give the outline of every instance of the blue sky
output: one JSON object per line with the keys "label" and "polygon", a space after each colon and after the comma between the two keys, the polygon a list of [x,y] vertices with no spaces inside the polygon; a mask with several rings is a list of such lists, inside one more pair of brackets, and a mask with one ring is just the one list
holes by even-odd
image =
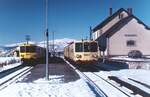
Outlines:
{"label": "blue sky", "polygon": [[[150,14],[149,12],[150,8],[149,3],[150,5],[150,0],[49,0],[49,9],[48,24],[50,36],[50,39],[52,39],[51,35],[52,31],[55,33],[55,38],[68,38],[79,39],[84,38],[89,35],[89,28],[90,26],[94,27],[101,22],[107,17],[108,17],[109,12],[109,8],[112,7],[113,11],[117,11],[117,9],[121,8],[125,8],[126,9],[130,7],[134,8],[133,9],[133,14],[143,21],[149,26],[150,26]],[[44,39],[45,23],[45,0],[0,0],[0,45],[7,44],[15,43],[25,41],[25,35],[29,35],[31,36],[31,40],[36,41],[43,41]]]}

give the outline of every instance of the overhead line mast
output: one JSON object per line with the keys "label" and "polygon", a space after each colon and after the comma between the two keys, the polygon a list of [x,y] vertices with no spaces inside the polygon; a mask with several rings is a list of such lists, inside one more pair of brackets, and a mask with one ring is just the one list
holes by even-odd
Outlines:
{"label": "overhead line mast", "polygon": [[49,80],[49,76],[48,67],[48,63],[49,59],[48,61],[49,53],[49,37],[48,33],[49,35],[48,30],[48,0],[46,0],[46,9],[45,16],[46,14],[45,19],[46,26],[45,24],[46,28],[46,34],[45,32],[46,36],[46,80]]}

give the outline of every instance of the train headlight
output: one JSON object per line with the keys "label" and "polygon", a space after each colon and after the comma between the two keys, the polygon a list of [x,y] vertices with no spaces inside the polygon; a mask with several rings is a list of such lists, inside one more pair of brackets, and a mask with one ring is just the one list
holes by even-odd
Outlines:
{"label": "train headlight", "polygon": [[21,57],[24,57],[24,55],[21,55]]}
{"label": "train headlight", "polygon": [[35,54],[33,54],[33,57],[37,57],[37,55]]}
{"label": "train headlight", "polygon": [[97,58],[98,58],[98,55],[92,55],[92,57]]}
{"label": "train headlight", "polygon": [[78,54],[77,53],[76,58],[82,58],[82,56]]}

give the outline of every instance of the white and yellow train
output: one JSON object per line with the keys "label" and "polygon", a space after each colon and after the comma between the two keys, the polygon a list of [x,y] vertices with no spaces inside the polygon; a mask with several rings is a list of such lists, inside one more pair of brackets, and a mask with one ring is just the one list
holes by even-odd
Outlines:
{"label": "white and yellow train", "polygon": [[97,62],[98,58],[98,45],[96,41],[91,41],[85,40],[87,41],[79,41],[70,43],[69,45],[64,48],[64,57],[68,60],[74,62],[78,64],[95,64],[93,63]]}

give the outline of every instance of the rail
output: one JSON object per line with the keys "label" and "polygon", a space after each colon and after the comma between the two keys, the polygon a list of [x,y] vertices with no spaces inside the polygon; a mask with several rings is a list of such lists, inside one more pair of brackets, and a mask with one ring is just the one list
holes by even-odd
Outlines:
{"label": "rail", "polygon": [[101,87],[99,87],[89,78],[83,73],[81,72],[75,67],[66,60],[63,58],[66,63],[71,67],[79,74],[81,78],[85,78],[84,79],[88,84],[89,85],[93,88],[96,93],[94,94],[99,94],[96,96],[101,97],[108,97],[105,92],[104,92],[99,88]]}
{"label": "rail", "polygon": [[150,97],[150,94],[139,88],[131,84],[121,80],[121,79],[118,78],[114,76],[109,76],[108,78],[111,80],[113,80],[118,83],[122,86],[124,86],[133,91],[135,93],[133,94],[138,94],[144,97]]}
{"label": "rail", "polygon": [[0,72],[0,79],[16,71],[23,68],[24,66],[22,64],[13,68],[8,69]]}
{"label": "rail", "polygon": [[[6,75],[1,78],[0,81],[0,90],[4,89],[5,88],[9,85],[14,82],[21,77],[29,72],[33,67],[26,67],[22,68],[18,70],[18,69],[13,72],[11,72],[12,74],[9,73],[6,77]],[[5,73],[10,72],[8,71],[6,72],[5,70]],[[13,75],[13,73],[14,73],[14,74]]]}

